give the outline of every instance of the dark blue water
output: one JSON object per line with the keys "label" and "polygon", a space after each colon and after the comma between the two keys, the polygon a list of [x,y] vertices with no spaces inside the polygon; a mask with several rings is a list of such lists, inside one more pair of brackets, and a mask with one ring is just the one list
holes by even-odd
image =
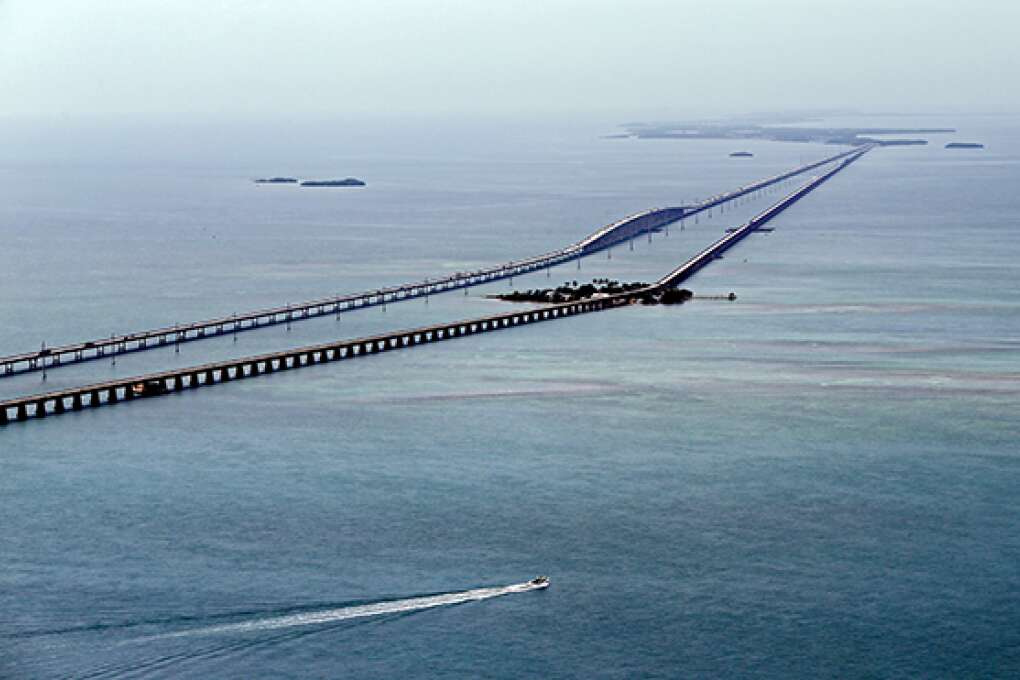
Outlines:
{"label": "dark blue water", "polygon": [[[955,124],[987,150],[880,149],[851,167],[690,282],[697,294],[738,293],[738,302],[702,300],[677,308],[630,308],[5,428],[0,434],[0,677],[88,677],[1011,677],[1020,672],[1020,419],[1020,201],[1020,129],[1005,120],[973,118],[919,124]],[[118,127],[6,125],[0,157],[0,351],[5,352],[398,282],[532,254],[567,243],[629,212],[707,195],[833,152],[817,145],[745,144],[755,159],[729,159],[729,143],[599,140],[609,125],[408,125],[403,127],[150,125],[135,121]],[[482,295],[509,287],[504,284],[284,327],[131,356],[0,381],[0,396],[505,309]],[[603,255],[514,281],[518,288],[598,276],[652,280],[766,204],[765,199]],[[362,176],[364,191],[321,191],[253,186],[250,177],[287,173],[311,177]],[[550,589],[419,608],[410,600],[523,582],[540,573],[552,576]]]}

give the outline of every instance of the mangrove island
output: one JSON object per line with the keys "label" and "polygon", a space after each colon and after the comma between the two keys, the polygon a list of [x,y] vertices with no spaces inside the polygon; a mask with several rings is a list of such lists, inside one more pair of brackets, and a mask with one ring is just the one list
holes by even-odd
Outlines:
{"label": "mangrove island", "polygon": [[644,304],[681,304],[691,299],[694,295],[690,290],[675,288],[655,289],[645,282],[624,283],[606,278],[593,279],[591,283],[580,284],[575,280],[554,288],[534,289],[491,295],[486,297],[511,302],[549,303],[564,303],[630,293],[634,294],[632,301]]}

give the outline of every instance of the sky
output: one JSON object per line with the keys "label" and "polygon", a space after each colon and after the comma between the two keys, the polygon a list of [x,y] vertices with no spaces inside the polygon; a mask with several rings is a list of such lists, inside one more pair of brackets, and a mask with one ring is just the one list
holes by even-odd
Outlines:
{"label": "sky", "polygon": [[614,0],[0,0],[0,116],[95,116],[123,114],[212,114],[228,116],[329,115],[401,116],[604,114],[630,120],[770,111],[845,110],[868,112],[1020,112],[1020,40],[1020,3],[1016,0],[832,0]]}

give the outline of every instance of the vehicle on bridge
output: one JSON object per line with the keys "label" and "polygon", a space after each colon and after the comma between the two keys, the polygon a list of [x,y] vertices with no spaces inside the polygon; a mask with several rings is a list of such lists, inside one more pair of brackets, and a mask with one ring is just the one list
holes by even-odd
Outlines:
{"label": "vehicle on bridge", "polygon": [[159,396],[166,393],[167,389],[163,380],[157,379],[152,379],[142,382],[136,383],[131,386],[132,396],[137,397]]}

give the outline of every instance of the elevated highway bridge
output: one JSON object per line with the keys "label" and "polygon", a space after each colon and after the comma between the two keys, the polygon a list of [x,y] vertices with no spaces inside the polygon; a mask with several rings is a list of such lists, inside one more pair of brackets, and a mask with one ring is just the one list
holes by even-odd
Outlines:
{"label": "elevated highway bridge", "polygon": [[737,188],[690,205],[649,209],[613,222],[581,240],[558,250],[477,270],[460,272],[379,289],[329,297],[226,316],[43,348],[38,350],[0,357],[0,378],[12,375],[57,368],[61,366],[242,332],[273,325],[352,311],[480,285],[529,273],[588,256],[685,218],[692,217],[826,165],[857,157],[868,146],[852,149]]}
{"label": "elevated highway bridge", "polygon": [[609,296],[557,304],[417,328],[386,332],[379,334],[148,374],[57,390],[0,401],[0,425],[37,419],[145,398],[159,396],[317,364],[347,360],[494,331],[510,329],[629,305],[645,296],[682,283],[856,160],[872,147],[863,147],[848,154],[841,154],[834,166],[806,183],[744,224],[716,241],[647,288]]}

